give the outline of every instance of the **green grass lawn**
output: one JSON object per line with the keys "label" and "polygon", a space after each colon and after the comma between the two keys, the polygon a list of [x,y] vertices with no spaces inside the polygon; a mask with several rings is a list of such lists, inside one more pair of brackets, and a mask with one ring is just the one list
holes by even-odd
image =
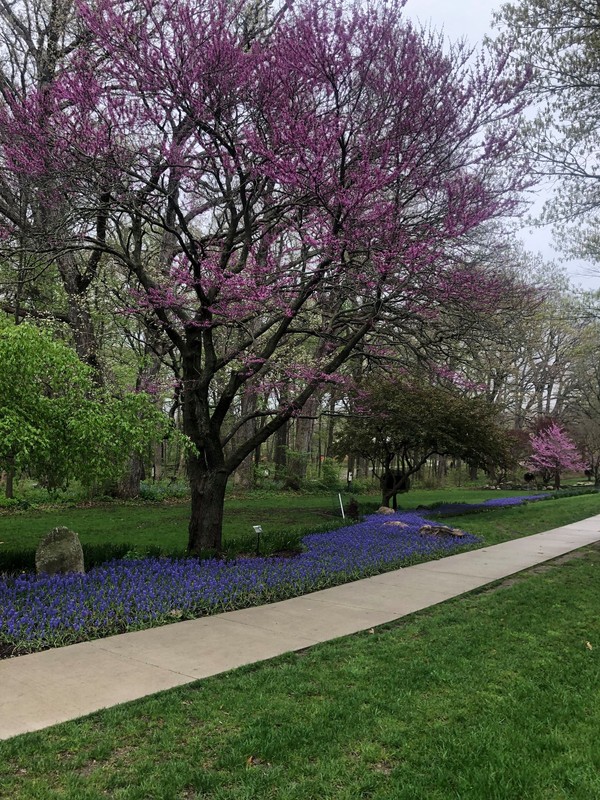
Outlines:
{"label": "green grass lawn", "polygon": [[[132,548],[159,547],[166,553],[182,552],[187,544],[187,529],[189,514],[189,502],[170,502],[166,503],[115,503],[74,508],[59,506],[17,512],[13,511],[0,513],[0,559],[3,550],[34,549],[42,537],[54,527],[63,525],[77,531],[83,544],[129,544]],[[227,544],[237,541],[251,546],[253,539],[252,526],[259,524],[263,527],[265,543],[273,536],[286,532],[300,531],[307,533],[340,518],[338,494],[291,494],[259,493],[242,497],[228,498],[225,506],[224,539]],[[491,497],[517,496],[523,492],[499,492],[469,489],[444,489],[440,490],[416,490],[400,497],[402,508],[406,509],[439,501],[454,502],[480,502]],[[358,496],[359,504],[364,508],[375,509],[379,501],[378,495]],[[350,496],[342,494],[346,506]]]}
{"label": "green grass lawn", "polygon": [[505,509],[482,512],[453,517],[445,517],[439,520],[440,524],[453,526],[482,537],[486,545],[490,545],[563,526],[600,513],[600,493],[569,497],[537,502]]}
{"label": "green grass lawn", "polygon": [[[600,552],[589,547],[582,558],[539,568],[510,581],[510,588],[489,589],[444,603],[393,624],[189,685],[44,731],[0,743],[0,797],[15,800],[102,800],[317,800],[591,800],[600,798]],[[469,521],[475,526],[484,520],[479,515]]]}
{"label": "green grass lawn", "polygon": [[[90,567],[133,551],[144,555],[149,547],[167,555],[183,555],[186,549],[189,501],[171,501],[156,503],[110,503],[70,507],[63,505],[0,513],[0,571],[34,570],[35,548],[45,534],[56,526],[63,525],[77,531],[83,545],[86,565]],[[224,523],[224,548],[227,553],[254,552],[256,539],[251,526],[262,524],[261,549],[262,554],[298,547],[301,535],[342,525],[338,494],[255,493],[226,499]],[[553,500],[532,506],[527,506],[441,520],[479,535],[483,533],[488,544],[559,526],[600,512],[600,494],[596,494]],[[481,502],[489,498],[522,495],[522,492],[454,488],[439,490],[415,490],[401,496],[402,509],[407,510],[439,502]],[[380,504],[378,495],[365,495],[357,497],[362,511],[370,513]],[[342,494],[346,508],[350,496]]]}

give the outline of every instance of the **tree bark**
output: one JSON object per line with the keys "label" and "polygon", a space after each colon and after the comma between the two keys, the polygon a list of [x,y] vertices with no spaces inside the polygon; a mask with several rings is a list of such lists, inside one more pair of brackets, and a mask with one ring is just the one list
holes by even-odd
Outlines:
{"label": "tree bark", "polygon": [[228,476],[225,470],[207,470],[198,456],[191,454],[188,459],[188,471],[191,493],[191,512],[188,535],[188,551],[190,555],[198,556],[205,551],[213,551],[218,554],[222,548],[222,530],[225,494]]}
{"label": "tree bark", "polygon": [[348,455],[347,466],[347,483],[349,479],[351,473],[354,480],[357,471],[355,468],[355,457],[354,453]]}
{"label": "tree bark", "polygon": [[163,471],[163,461],[164,463],[163,451],[165,446],[163,441],[153,443],[153,481],[160,481]]}
{"label": "tree bark", "polygon": [[[234,478],[238,486],[243,489],[251,489],[254,484],[254,471],[255,455],[250,453],[238,467],[234,474]],[[257,398],[255,393],[247,388],[241,393],[239,414],[241,419],[255,411],[257,407]],[[254,434],[256,430],[256,419],[250,419],[240,426],[240,427],[233,436],[230,447],[234,449],[241,443]]]}
{"label": "tree bark", "polygon": [[229,474],[232,470],[227,468],[219,425],[211,414],[207,384],[198,377],[202,375],[202,350],[197,331],[189,335],[189,347],[183,355],[182,366],[184,389],[182,393],[184,433],[188,436],[195,449],[187,455],[187,468],[191,494],[191,513],[188,531],[188,554],[197,556],[206,550],[220,554],[222,547],[222,528],[225,494]]}
{"label": "tree bark", "polygon": [[288,429],[289,425],[285,423],[274,433],[274,450],[275,478],[282,481],[285,476],[287,465]]}
{"label": "tree bark", "polygon": [[144,477],[144,466],[142,457],[137,453],[132,453],[128,466],[127,472],[118,483],[117,492],[117,496],[121,499],[134,499],[140,496],[141,482]]}
{"label": "tree bark", "polygon": [[330,397],[328,411],[329,411],[329,415],[327,419],[327,438],[325,452],[325,456],[328,458],[332,457],[332,453],[335,435],[335,427],[336,419],[334,415],[335,411],[336,399],[334,393]]}
{"label": "tree bark", "polygon": [[8,499],[14,499],[14,467],[8,467],[5,477],[5,497]]}
{"label": "tree bark", "polygon": [[315,393],[308,400],[302,408],[302,415],[296,419],[296,423],[294,451],[288,460],[288,482],[292,488],[299,488],[306,477],[312,449],[312,441],[314,432],[316,413],[318,406],[318,399]]}

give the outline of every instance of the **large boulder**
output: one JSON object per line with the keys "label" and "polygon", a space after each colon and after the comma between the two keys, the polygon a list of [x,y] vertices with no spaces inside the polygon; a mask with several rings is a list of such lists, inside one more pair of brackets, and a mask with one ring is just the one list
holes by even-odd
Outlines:
{"label": "large boulder", "polygon": [[65,527],[56,527],[41,540],[36,551],[36,573],[45,573],[51,575],[73,572],[82,574],[85,572],[82,546],[77,534]]}

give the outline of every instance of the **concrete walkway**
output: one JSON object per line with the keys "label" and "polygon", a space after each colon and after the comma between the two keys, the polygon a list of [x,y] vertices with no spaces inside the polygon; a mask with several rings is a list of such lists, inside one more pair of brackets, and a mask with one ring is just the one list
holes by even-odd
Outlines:
{"label": "concrete walkway", "polygon": [[600,540],[600,515],[547,532],[413,566],[281,602],[112,637],[0,661],[0,740],[35,730],[212,675],[386,623]]}

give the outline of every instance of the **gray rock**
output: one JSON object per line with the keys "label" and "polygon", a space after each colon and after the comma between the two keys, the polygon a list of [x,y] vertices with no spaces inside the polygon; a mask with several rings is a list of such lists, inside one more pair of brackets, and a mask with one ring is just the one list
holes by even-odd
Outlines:
{"label": "gray rock", "polygon": [[74,532],[65,527],[56,527],[41,540],[36,551],[36,573],[57,574],[62,574],[70,572],[85,573],[82,547],[78,535]]}
{"label": "gray rock", "polygon": [[400,521],[388,521],[382,524],[389,526],[393,526],[402,528],[406,528],[409,527],[407,523]]}
{"label": "gray rock", "polygon": [[444,526],[424,525],[419,529],[419,534],[424,535],[450,535],[458,537],[464,536],[464,532],[459,529],[448,527],[450,526]]}
{"label": "gray rock", "polygon": [[384,515],[390,515],[396,513],[393,509],[385,506],[381,506],[377,511],[376,513]]}

